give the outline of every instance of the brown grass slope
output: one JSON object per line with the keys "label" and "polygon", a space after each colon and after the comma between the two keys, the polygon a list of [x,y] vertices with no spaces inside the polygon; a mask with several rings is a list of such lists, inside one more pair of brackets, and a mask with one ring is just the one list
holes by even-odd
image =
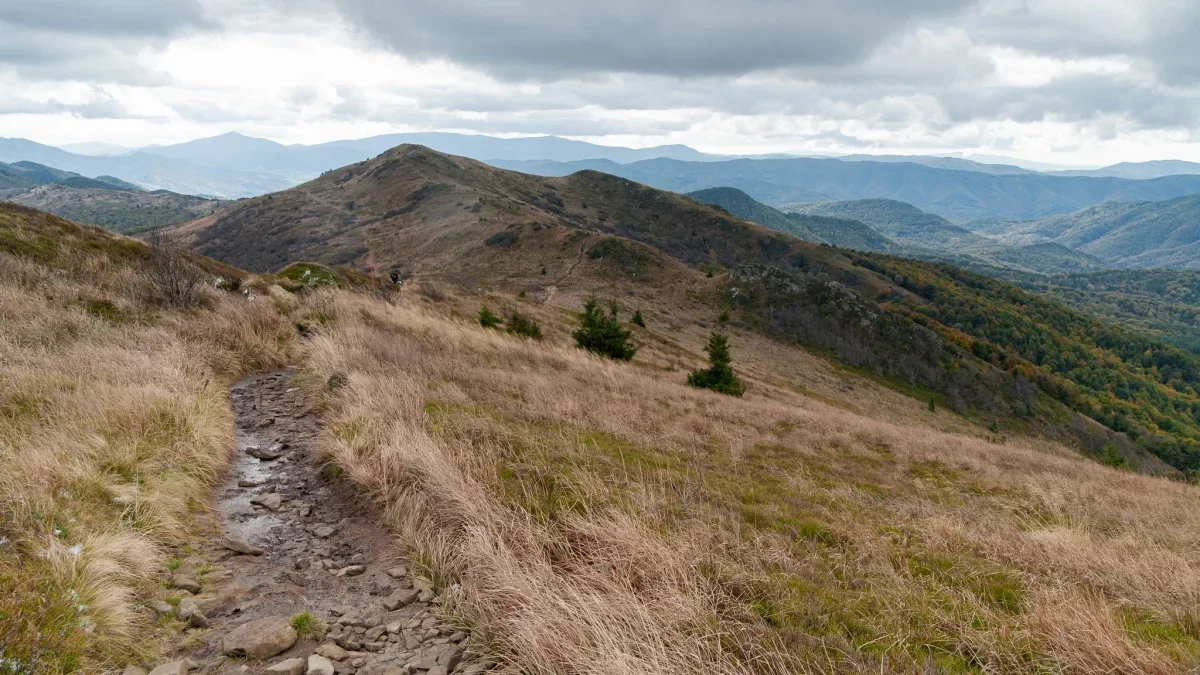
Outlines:
{"label": "brown grass slope", "polygon": [[[497,649],[504,673],[992,673],[1184,673],[1200,664],[1195,486],[1112,470],[1046,441],[992,442],[979,438],[861,415],[772,383],[773,378],[737,366],[750,387],[744,400],[687,388],[682,371],[647,366],[679,358],[669,343],[639,331],[643,349],[633,364],[606,362],[568,346],[571,317],[552,306],[492,296],[493,307],[507,301],[542,322],[547,339],[541,344],[481,328],[472,320],[479,298],[423,289],[392,305],[332,293],[313,297],[310,309],[328,318],[312,342],[306,385],[327,401],[329,457],[388,506],[389,521],[452,598],[451,611]],[[648,332],[675,333],[651,320]]]}
{"label": "brown grass slope", "polygon": [[[209,487],[226,465],[232,445],[232,417],[227,404],[227,384],[247,373],[282,364],[292,350],[294,331],[271,301],[204,289],[202,307],[178,310],[164,305],[151,280],[149,248],[142,243],[11,204],[0,204],[0,664],[1,671],[17,673],[103,672],[138,659],[153,646],[154,624],[138,606],[157,582],[165,545],[179,540],[186,528],[189,511],[207,502]],[[193,259],[210,279],[241,274],[213,261]]]}
{"label": "brown grass slope", "polygon": [[[977,428],[756,332],[732,326],[735,366],[749,386],[745,399],[733,399],[683,385],[713,320],[692,318],[725,283],[637,245],[592,259],[585,232],[562,253],[562,266],[574,269],[552,302],[511,294],[478,295],[422,283],[391,301],[338,288],[363,282],[353,275],[312,290],[300,281],[289,295],[248,278],[256,297],[208,293],[206,307],[166,309],[150,289],[142,245],[28,210],[0,206],[0,507],[4,509],[0,570],[0,649],[33,672],[104,672],[153,636],[135,611],[139,589],[152,582],[161,544],[174,538],[228,456],[230,423],[225,384],[242,373],[294,357],[304,369],[303,384],[324,401],[328,458],[387,506],[387,520],[449,599],[444,609],[491,643],[503,673],[1095,673],[1185,673],[1200,665],[1197,487],[1109,469],[1052,442],[980,439]],[[605,362],[569,346],[574,316],[556,300],[608,289],[626,305],[649,303],[634,363]],[[546,338],[538,343],[482,328],[472,319],[481,301],[538,319]],[[293,326],[302,326],[311,340],[298,347]]]}

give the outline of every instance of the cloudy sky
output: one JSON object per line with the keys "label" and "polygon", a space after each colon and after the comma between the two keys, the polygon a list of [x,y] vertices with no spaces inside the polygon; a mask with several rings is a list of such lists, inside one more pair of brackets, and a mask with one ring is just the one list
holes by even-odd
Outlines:
{"label": "cloudy sky", "polygon": [[308,143],[401,131],[445,130],[507,135],[554,134],[609,144],[637,146],[682,142],[709,152],[968,152],[1082,165],[1167,158],[1200,159],[1200,2],[1189,0],[429,0],[0,0],[0,135],[56,144],[99,141],[130,146],[175,142],[234,130],[289,143]]}

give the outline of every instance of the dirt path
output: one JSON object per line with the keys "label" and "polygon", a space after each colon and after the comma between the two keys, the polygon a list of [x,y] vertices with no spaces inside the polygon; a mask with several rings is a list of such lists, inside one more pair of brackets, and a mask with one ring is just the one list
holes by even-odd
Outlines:
{"label": "dirt path", "polygon": [[[169,627],[180,630],[172,656],[152,671],[153,675],[200,673],[356,673],[363,675],[481,673],[485,667],[469,664],[469,638],[436,616],[438,597],[427,580],[414,576],[409,561],[395,556],[396,545],[383,528],[379,510],[356,495],[352,487],[321,470],[314,453],[319,423],[286,371],[259,375],[236,384],[230,393],[237,424],[237,457],[233,468],[217,491],[210,535],[173,570],[171,588],[155,607]],[[309,632],[304,630],[304,612],[311,616]],[[132,667],[126,673],[145,672]]]}
{"label": "dirt path", "polygon": [[552,284],[547,287],[547,293],[545,297],[541,302],[543,304],[550,302],[556,293],[559,285],[571,277],[579,266],[583,263],[587,245],[591,238],[592,233],[588,231],[581,245],[577,259],[566,272]]}

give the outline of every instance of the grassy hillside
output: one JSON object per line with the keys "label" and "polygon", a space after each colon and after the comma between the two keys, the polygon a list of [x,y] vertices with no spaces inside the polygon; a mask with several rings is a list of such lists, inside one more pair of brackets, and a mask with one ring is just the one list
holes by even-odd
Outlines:
{"label": "grassy hillside", "polygon": [[[1047,443],[993,442],[872,420],[750,376],[747,397],[735,399],[686,387],[681,373],[645,365],[676,358],[649,334],[633,364],[603,361],[568,347],[572,316],[506,295],[489,301],[513,303],[543,323],[548,339],[535,343],[479,327],[468,319],[479,300],[450,294],[414,293],[391,306],[357,298],[326,301],[337,310],[313,344],[307,386],[327,400],[331,433],[324,442],[331,461],[390,505],[388,522],[426,559],[442,584],[460,589],[454,608],[520,670],[583,673],[773,673],[1184,672],[1198,664],[1200,641],[1194,632],[1195,487],[1137,476],[1079,460]],[[736,331],[734,366],[748,357]],[[335,377],[346,386],[332,391],[324,385]]]}
{"label": "grassy hillside", "polygon": [[[363,279],[313,264],[287,270],[292,293],[255,278],[241,280],[255,300],[206,287],[198,306],[169,307],[154,290],[154,267],[143,244],[17,207],[0,205],[0,651],[27,672],[117,672],[161,634],[134,608],[156,588],[165,570],[160,547],[204,504],[214,474],[226,463],[233,432],[226,385],[244,373],[289,361],[301,369],[300,383],[320,403],[325,459],[384,507],[380,526],[389,528],[451,602],[441,608],[477,634],[486,635],[502,672],[570,672],[580,674],[784,673],[1187,672],[1199,665],[1196,487],[1087,462],[1071,449],[1043,439],[1003,438],[730,319],[733,365],[749,389],[742,399],[693,388],[684,383],[710,330],[723,323],[704,314],[746,275],[714,275],[618,235],[553,226],[464,250],[486,259],[480,266],[511,259],[500,275],[516,292],[433,283],[427,276],[382,299],[352,287]],[[604,222],[636,217],[662,224],[675,207],[684,208],[700,238],[727,226],[757,250],[777,235],[674,197],[605,177],[582,176],[578,188],[594,198],[610,191],[635,198]],[[641,306],[647,327],[634,327],[639,350],[633,363],[616,363],[576,350],[570,336],[583,295],[599,291],[629,307]],[[875,273],[819,246],[800,245],[819,270],[774,271],[839,305],[884,311],[851,292],[848,271],[870,279]],[[479,327],[474,315],[483,301],[504,315],[517,310],[543,327],[541,342]],[[898,311],[885,321],[910,335],[925,335]],[[552,271],[505,277],[542,256]],[[613,226],[647,239],[665,234],[651,226]],[[975,369],[987,366],[944,342],[950,356]],[[231,277],[241,273],[196,259],[208,273]],[[440,213],[437,199],[420,202],[422,216]],[[536,278],[559,292],[535,298]],[[738,255],[713,243],[712,257]],[[858,309],[831,318],[859,322]]]}
{"label": "grassy hillside", "polygon": [[150,229],[192,220],[209,215],[226,206],[228,202],[163,191],[146,192],[109,188],[79,187],[69,184],[54,183],[40,186],[10,196],[9,200],[15,203],[45,211],[76,222],[95,225],[117,232],[128,232]]}
{"label": "grassy hillside", "polygon": [[115,672],[154,649],[158,628],[140,605],[162,582],[159,570],[165,562],[165,547],[185,534],[192,509],[205,502],[228,461],[233,430],[226,385],[246,374],[283,363],[294,343],[292,327],[270,302],[246,302],[246,295],[218,293],[209,282],[217,275],[241,274],[209,260],[186,263],[201,282],[198,305],[176,308],[163,297],[152,255],[144,244],[11,204],[0,204],[0,439],[0,670],[13,673]]}

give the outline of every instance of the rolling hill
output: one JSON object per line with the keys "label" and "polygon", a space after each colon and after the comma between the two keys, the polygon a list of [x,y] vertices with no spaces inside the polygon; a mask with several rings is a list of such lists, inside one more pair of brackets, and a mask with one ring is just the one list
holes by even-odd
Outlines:
{"label": "rolling hill", "polygon": [[731,214],[777,231],[787,233],[809,242],[859,250],[901,254],[910,253],[907,249],[860,222],[851,219],[794,213],[785,213],[756,201],[741,191],[734,188],[712,188],[686,194],[686,196],[702,203],[720,207]]}
{"label": "rolling hill", "polygon": [[1147,180],[1062,176],[1038,174],[995,175],[971,171],[946,170],[916,164],[800,158],[794,159],[746,159],[712,162],[687,162],[665,159],[656,159],[617,165],[600,162],[496,162],[497,166],[549,176],[562,176],[586,169],[604,171],[662,189],[682,193],[716,187],[734,187],[767,204],[883,199],[902,201],[955,222],[985,217],[1028,220],[1066,213],[1107,201],[1159,200],[1200,193],[1200,176],[1170,176]]}
{"label": "rolling hill", "polygon": [[[988,417],[1018,426],[1033,424],[1043,433],[1073,435],[1094,452],[1146,450],[1184,472],[1200,469],[1200,423],[1191,417],[1200,400],[1192,385],[1200,371],[1200,358],[1089,318],[1054,302],[954,267],[812,245],[683,197],[589,170],[563,178],[537,178],[406,145],[370,161],[339,169],[297,189],[241,202],[213,216],[173,228],[174,236],[194,250],[222,261],[264,272],[302,259],[449,279],[466,287],[500,287],[545,300],[587,260],[609,266],[613,281],[656,292],[666,285],[671,307],[690,302],[727,307],[764,335],[821,349],[888,382],[927,391],[970,418]],[[650,279],[681,278],[695,268],[730,270],[718,287],[696,296],[685,285],[650,283]]]}
{"label": "rolling hill", "polygon": [[[115,232],[134,232],[189,221],[212,214],[231,202],[179,194],[163,190],[149,192],[138,189],[119,189],[115,187],[90,187],[78,185],[73,181],[62,183],[51,183],[28,189],[8,196],[8,201],[41,210],[80,223],[99,226]],[[93,183],[100,181],[85,180]]]}
{"label": "rolling hill", "polygon": [[1069,214],[1030,222],[1004,224],[995,235],[1000,240],[1017,243],[1048,241],[1060,244],[1093,256],[1114,267],[1129,268],[1155,268],[1200,269],[1200,196],[1187,196],[1167,200],[1151,202],[1107,202]]}
{"label": "rolling hill", "polygon": [[138,190],[136,186],[110,176],[100,176],[94,179],[87,178],[78,174],[22,160],[13,164],[0,163],[0,199],[4,198],[41,185],[54,184],[83,189],[110,190]]}

